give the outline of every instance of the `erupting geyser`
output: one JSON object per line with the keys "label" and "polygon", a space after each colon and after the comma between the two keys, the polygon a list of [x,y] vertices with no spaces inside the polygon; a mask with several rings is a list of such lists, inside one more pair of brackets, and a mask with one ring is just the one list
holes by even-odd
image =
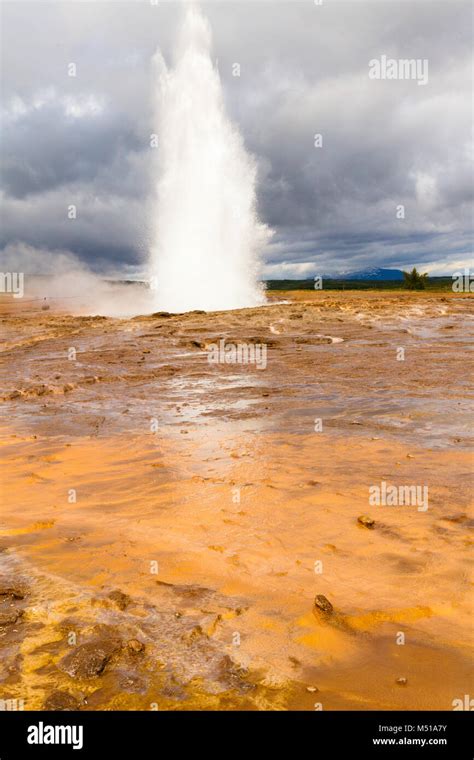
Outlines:
{"label": "erupting geyser", "polygon": [[211,36],[209,24],[195,5],[187,8],[180,36],[175,67],[167,70],[160,54],[154,60],[159,84],[157,98],[159,173],[156,196],[157,211],[153,223],[153,241],[150,260],[150,272],[156,309],[178,312],[195,309],[214,310],[242,308],[265,303],[264,291],[259,282],[259,254],[270,234],[268,229],[259,222],[256,211],[256,169],[253,159],[246,153],[241,136],[226,114],[219,75],[211,60]]}

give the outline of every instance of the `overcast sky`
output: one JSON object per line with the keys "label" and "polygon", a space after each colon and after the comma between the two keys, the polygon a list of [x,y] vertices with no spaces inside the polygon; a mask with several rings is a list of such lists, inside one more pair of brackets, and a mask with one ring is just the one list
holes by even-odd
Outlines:
{"label": "overcast sky", "polygon": [[[274,278],[306,276],[378,266],[404,268],[415,264],[435,274],[448,274],[470,263],[472,244],[471,54],[472,27],[470,2],[404,2],[323,0],[322,7],[310,0],[287,2],[257,1],[200,3],[212,26],[214,50],[229,113],[259,165],[259,215],[275,232],[265,252],[265,276]],[[149,242],[153,164],[149,139],[153,129],[151,57],[158,47],[170,63],[182,11],[181,2],[30,2],[2,2],[2,227],[0,242],[2,271],[46,271],[58,261],[76,257],[97,272],[142,276]],[[416,80],[376,80],[368,78],[369,60],[382,57],[428,59],[428,83],[420,86]],[[68,220],[67,205],[76,204],[79,218]],[[68,63],[76,63],[77,77],[68,77]],[[323,135],[322,148],[314,147],[315,133]],[[405,219],[396,218],[398,205],[405,206]],[[240,77],[233,76],[233,63],[240,63]]]}

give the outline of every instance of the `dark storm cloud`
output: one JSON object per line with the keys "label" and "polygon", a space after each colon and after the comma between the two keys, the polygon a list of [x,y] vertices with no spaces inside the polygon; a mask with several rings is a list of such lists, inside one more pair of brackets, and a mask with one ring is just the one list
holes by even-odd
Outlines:
{"label": "dark storm cloud", "polygon": [[[214,50],[229,112],[259,164],[259,213],[276,232],[265,254],[267,275],[275,277],[354,269],[370,265],[403,266],[427,264],[434,271],[450,271],[470,256],[472,186],[468,147],[470,136],[470,5],[466,3],[327,2],[320,6],[306,2],[254,2],[202,4],[213,30]],[[0,243],[10,254],[16,245],[40,250],[68,251],[99,271],[140,269],[148,244],[154,155],[148,141],[153,128],[151,57],[157,47],[169,61],[182,10],[179,3],[19,3],[3,5],[3,106],[5,110],[2,149],[3,226]],[[377,81],[368,78],[368,61],[383,54],[395,58],[427,58],[430,78],[425,87],[414,81]],[[67,219],[67,205],[77,204],[77,220]],[[397,205],[405,205],[405,220],[395,218]],[[68,78],[67,65],[74,61],[78,76]],[[322,148],[314,147],[315,133],[322,134]],[[234,63],[240,64],[240,76],[232,76]]]}

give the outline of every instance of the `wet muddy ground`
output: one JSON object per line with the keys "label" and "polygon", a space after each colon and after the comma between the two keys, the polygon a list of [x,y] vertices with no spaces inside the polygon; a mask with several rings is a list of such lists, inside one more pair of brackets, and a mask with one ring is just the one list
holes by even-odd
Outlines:
{"label": "wet muddy ground", "polygon": [[[472,525],[472,296],[447,293],[271,293],[269,306],[230,312],[143,316],[121,319],[69,314],[59,299],[43,312],[36,303],[2,302],[2,508],[0,530],[0,699],[21,700],[25,709],[447,709],[472,688],[469,530]],[[369,488],[382,483],[428,487],[429,507],[369,504]],[[208,363],[209,347],[223,339],[228,343],[267,346],[266,366]]]}

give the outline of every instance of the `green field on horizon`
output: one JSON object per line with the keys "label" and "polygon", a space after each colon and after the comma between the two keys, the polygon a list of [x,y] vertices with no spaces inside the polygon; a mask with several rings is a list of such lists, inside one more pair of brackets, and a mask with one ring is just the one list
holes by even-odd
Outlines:
{"label": "green field on horizon", "polygon": [[[406,288],[403,280],[348,280],[323,278],[323,285],[322,290],[397,290],[411,292]],[[314,290],[314,279],[308,279],[298,280],[287,279],[283,280],[266,280],[267,290],[271,291],[286,290]],[[425,290],[436,291],[448,291],[452,290],[453,279],[448,276],[446,277],[435,277],[427,279]]]}

